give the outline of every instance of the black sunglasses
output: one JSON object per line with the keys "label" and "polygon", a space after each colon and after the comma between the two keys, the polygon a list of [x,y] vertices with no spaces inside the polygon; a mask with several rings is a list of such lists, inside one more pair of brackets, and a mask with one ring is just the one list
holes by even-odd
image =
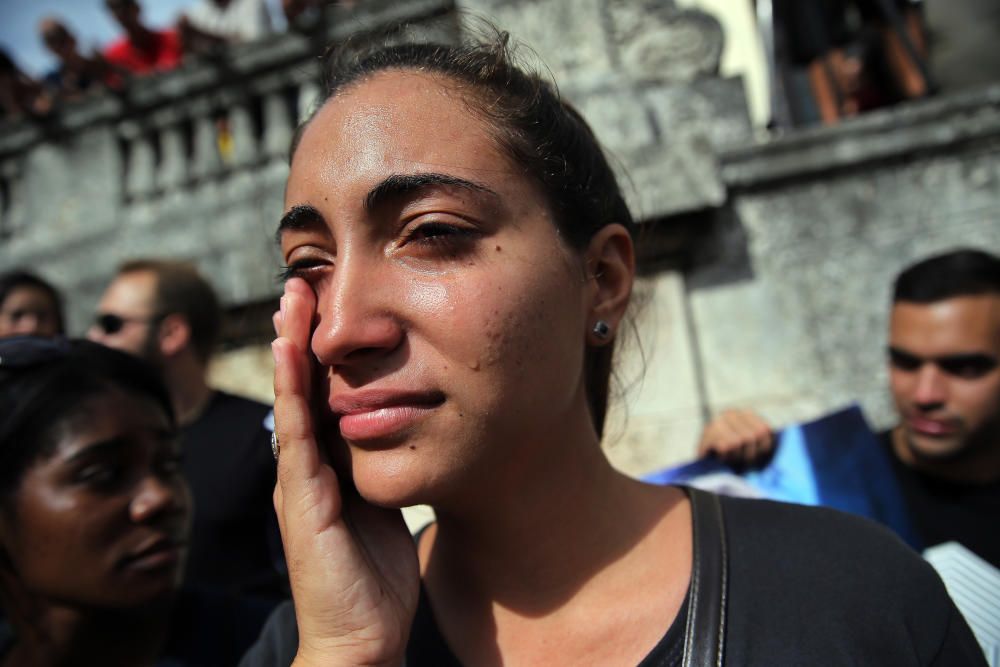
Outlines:
{"label": "black sunglasses", "polygon": [[111,335],[121,331],[127,323],[133,322],[144,323],[156,323],[163,319],[164,315],[157,315],[147,318],[134,317],[134,318],[125,317],[110,313],[100,313],[95,316],[94,324],[106,334]]}
{"label": "black sunglasses", "polygon": [[17,336],[0,339],[0,370],[24,369],[52,362],[66,357],[70,351],[71,347],[69,341],[64,338],[47,338],[35,336]]}

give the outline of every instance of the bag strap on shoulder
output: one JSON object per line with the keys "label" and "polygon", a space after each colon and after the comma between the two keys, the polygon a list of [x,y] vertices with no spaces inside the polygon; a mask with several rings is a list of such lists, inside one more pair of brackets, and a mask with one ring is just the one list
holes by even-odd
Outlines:
{"label": "bag strap on shoulder", "polygon": [[721,667],[724,663],[724,649],[726,629],[726,612],[728,577],[728,552],[721,503],[716,495],[689,487],[686,490],[691,504],[693,531],[693,550],[692,567],[682,667]]}

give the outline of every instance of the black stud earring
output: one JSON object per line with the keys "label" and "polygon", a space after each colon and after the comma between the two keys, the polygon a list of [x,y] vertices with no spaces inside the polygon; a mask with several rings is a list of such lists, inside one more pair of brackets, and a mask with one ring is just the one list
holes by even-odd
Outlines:
{"label": "black stud earring", "polygon": [[606,340],[609,337],[611,329],[608,323],[603,320],[598,320],[594,325],[592,331],[595,336],[602,340]]}

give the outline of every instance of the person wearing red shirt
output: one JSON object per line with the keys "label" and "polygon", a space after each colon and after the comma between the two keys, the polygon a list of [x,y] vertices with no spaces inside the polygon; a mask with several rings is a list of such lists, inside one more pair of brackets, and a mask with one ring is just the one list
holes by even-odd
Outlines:
{"label": "person wearing red shirt", "polygon": [[124,36],[108,45],[104,51],[104,57],[111,64],[122,68],[134,74],[141,75],[170,70],[180,65],[183,53],[182,44],[178,31],[171,29],[159,31],[150,28],[143,24],[140,17],[141,9],[136,0],[105,0],[105,5],[125,32]]}

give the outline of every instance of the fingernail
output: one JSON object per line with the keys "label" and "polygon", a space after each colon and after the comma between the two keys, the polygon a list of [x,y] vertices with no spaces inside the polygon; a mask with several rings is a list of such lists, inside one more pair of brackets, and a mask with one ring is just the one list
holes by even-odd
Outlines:
{"label": "fingernail", "polygon": [[282,320],[284,319],[286,304],[286,298],[284,295],[280,298],[279,305],[279,310]]}
{"label": "fingernail", "polygon": [[279,357],[277,345],[277,341],[272,341],[271,345],[274,362],[275,366],[278,366],[279,362]]}

